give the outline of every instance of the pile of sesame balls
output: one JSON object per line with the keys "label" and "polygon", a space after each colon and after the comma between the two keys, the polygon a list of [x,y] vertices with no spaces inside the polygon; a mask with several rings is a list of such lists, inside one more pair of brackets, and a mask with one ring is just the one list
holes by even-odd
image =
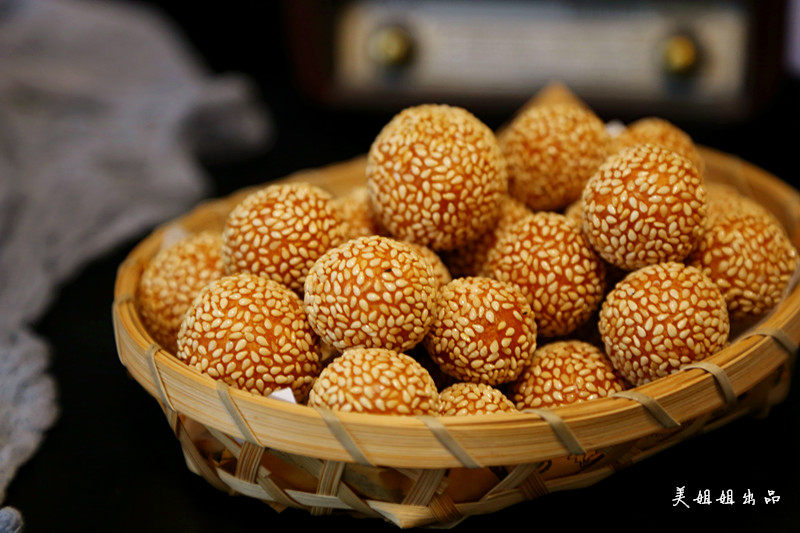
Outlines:
{"label": "pile of sesame balls", "polygon": [[760,318],[780,301],[798,265],[798,254],[780,224],[766,209],[731,188],[706,182],[703,160],[689,136],[665,120],[650,118],[631,124],[620,136],[612,138],[599,118],[581,102],[533,102],[497,134],[463,108],[427,104],[403,110],[383,128],[368,151],[366,185],[337,198],[311,184],[272,184],[248,196],[231,212],[221,234],[203,233],[162,249],[144,269],[137,295],[139,314],[155,341],[195,370],[231,386],[264,396],[289,388],[297,402],[332,410],[379,414],[457,416],[516,412],[529,408],[551,408],[605,396],[664,377],[725,347],[733,324]]}

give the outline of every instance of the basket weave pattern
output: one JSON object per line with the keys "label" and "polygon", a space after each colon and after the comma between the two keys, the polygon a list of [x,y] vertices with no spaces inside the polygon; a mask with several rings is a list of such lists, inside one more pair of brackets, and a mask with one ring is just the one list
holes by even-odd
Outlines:
{"label": "basket weave pattern", "polygon": [[[692,436],[727,423],[745,414],[764,414],[787,394],[800,331],[800,288],[795,287],[767,318],[715,355],[667,377],[611,397],[554,409],[468,417],[394,417],[334,412],[286,403],[233,389],[187,367],[153,342],[137,315],[133,296],[144,265],[159,247],[165,226],[143,241],[120,267],[115,290],[113,317],[120,360],[132,376],[158,400],[182,448],[188,467],[220,490],[261,499],[277,510],[289,507],[305,508],[315,515],[339,510],[386,519],[402,527],[431,525],[452,526],[471,515],[489,513],[551,492],[588,486],[629,465]],[[731,184],[769,208],[784,225],[796,247],[800,244],[800,195],[768,173],[723,153],[702,149],[709,179]],[[287,180],[312,182],[338,195],[363,181],[364,159],[291,175]],[[191,232],[222,227],[227,213],[248,191],[207,203],[174,223]]]}

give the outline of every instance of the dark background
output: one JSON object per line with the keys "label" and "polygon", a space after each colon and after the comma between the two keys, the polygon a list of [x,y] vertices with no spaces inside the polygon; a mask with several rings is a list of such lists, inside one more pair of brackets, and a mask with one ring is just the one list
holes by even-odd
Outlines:
{"label": "dark background", "polygon": [[[8,491],[7,502],[23,511],[29,531],[85,530],[90,531],[245,531],[343,527],[355,530],[394,530],[377,520],[357,520],[344,516],[317,518],[293,509],[278,515],[258,500],[224,495],[187,470],[177,443],[155,401],[124,373],[115,352],[110,314],[115,269],[141,235],[92,263],[64,287],[37,329],[52,345],[52,371],[57,379],[62,413],[35,457],[21,469]],[[584,490],[554,494],[487,516],[469,518],[458,530],[555,528],[578,531],[608,524],[613,528],[664,531],[742,530],[795,531],[800,530],[800,470],[798,424],[800,401],[796,390],[765,419],[748,418],[682,444]],[[208,163],[215,197],[247,185],[267,181],[296,170],[342,160],[365,152],[380,128],[395,111],[337,111],[307,100],[290,80],[291,71],[280,6],[257,2],[193,3],[186,8],[177,2],[157,2],[174,20],[214,72],[241,71],[253,77],[275,119],[277,136],[271,151],[233,163]],[[697,142],[737,154],[797,185],[797,154],[800,84],[784,77],[773,99],[747,122],[723,126],[678,122]],[[716,500],[722,489],[734,489],[737,505],[692,506],[689,510],[671,507],[676,486],[686,486],[689,500],[708,487]],[[504,121],[512,108],[478,116],[494,128]],[[749,488],[758,497],[755,507],[742,505],[742,494]],[[776,505],[765,505],[763,497],[771,489],[782,498]]]}

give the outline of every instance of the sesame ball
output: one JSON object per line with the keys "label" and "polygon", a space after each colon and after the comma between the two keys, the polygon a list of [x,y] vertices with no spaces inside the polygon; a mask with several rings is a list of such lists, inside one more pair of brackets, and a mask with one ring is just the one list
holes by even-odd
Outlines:
{"label": "sesame ball", "polygon": [[479,415],[506,412],[516,412],[517,410],[513,403],[499,390],[488,385],[473,383],[457,383],[440,392],[440,415],[445,416],[456,416]]}
{"label": "sesame ball", "polygon": [[443,372],[464,381],[495,385],[512,381],[517,378],[532,355],[536,347],[536,324],[533,311],[522,293],[512,285],[488,278],[471,277],[456,279],[443,287],[439,294],[430,331],[423,342],[430,355]]}
{"label": "sesame ball", "polygon": [[609,293],[600,311],[599,329],[608,355],[615,369],[630,382],[638,386],[676,371],[683,366],[710,356],[725,346],[730,328],[725,301],[717,286],[696,268],[678,263],[670,262],[645,267],[629,274]]}
{"label": "sesame ball", "polygon": [[729,185],[710,182],[705,184],[707,195],[707,206],[706,229],[710,227],[720,218],[734,217],[746,212],[755,215],[760,218],[771,219],[774,223],[780,227],[780,224],[770,212],[755,201],[739,192],[738,190]]}
{"label": "sesame ball", "polygon": [[444,254],[445,260],[451,273],[457,277],[473,276],[482,275],[489,252],[503,233],[530,212],[524,204],[507,196],[502,199],[498,218],[494,227],[481,235],[473,241],[462,247]]}
{"label": "sesame ball", "polygon": [[613,139],[611,145],[611,153],[615,153],[624,148],[642,144],[654,144],[679,154],[688,159],[693,163],[701,174],[704,169],[704,162],[690,136],[668,121],[654,117],[648,117],[633,122],[618,136]]}
{"label": "sesame ball", "polygon": [[608,262],[626,271],[661,262],[683,260],[695,246],[701,237],[706,216],[706,193],[701,176],[690,161],[676,153],[655,145],[638,145],[621,151],[607,160],[587,184],[583,194],[583,229],[594,249]]}
{"label": "sesame ball", "polygon": [[302,291],[305,278],[312,265],[328,249],[345,241],[347,227],[335,213],[330,195],[317,187],[306,184],[281,184],[266,187],[245,198],[229,215],[223,234],[222,256],[227,273],[248,272],[266,277],[282,284],[297,292]]}
{"label": "sesame ball", "polygon": [[372,206],[379,222],[396,238],[421,244],[438,251],[452,249],[463,245],[488,230],[497,218],[500,201],[507,191],[507,178],[500,149],[492,131],[465,109],[443,105],[423,105],[406,109],[393,118],[382,130],[372,145],[367,162],[367,185]]}
{"label": "sesame ball", "polygon": [[764,314],[780,301],[789,282],[798,265],[798,253],[785,233],[773,217],[754,209],[738,209],[725,213],[721,212],[712,217],[698,246],[688,258],[687,263],[698,268],[721,290],[732,318],[753,318]]}
{"label": "sesame ball", "polygon": [[323,370],[310,392],[308,405],[315,407],[326,407],[336,411],[401,415],[437,415],[439,408],[439,396],[433,380],[426,370],[412,358],[404,354],[381,348],[351,348],[335,359]]}
{"label": "sesame ball", "polygon": [[603,353],[593,345],[575,340],[569,340],[550,343],[537,350],[530,365],[526,369],[520,378],[510,386],[510,395],[518,409],[533,408],[551,408],[607,396],[625,389],[627,384],[614,373],[614,369]]}
{"label": "sesame ball", "polygon": [[138,311],[144,325],[155,341],[170,352],[175,353],[177,345],[177,336],[184,315],[195,297],[205,285],[222,276],[223,268],[220,253],[221,237],[218,233],[204,232],[189,237],[169,247],[160,250],[146,266],[141,276],[137,290],[136,303]]}
{"label": "sesame ball", "polygon": [[448,283],[453,280],[449,271],[449,270],[438,254],[437,254],[428,247],[412,243],[408,243],[424,257],[431,267],[434,275],[440,287]]}
{"label": "sesame ball", "polygon": [[548,337],[566,335],[586,321],[602,299],[605,283],[605,265],[592,249],[583,233],[563,215],[549,212],[540,212],[528,215],[504,233],[490,252],[485,271],[489,277],[516,285],[527,299],[535,315],[539,334]]}
{"label": "sesame ball", "polygon": [[201,372],[237,388],[266,396],[279,389],[291,387],[298,402],[304,400],[314,379],[320,371],[319,350],[313,333],[308,325],[301,301],[296,294],[277,282],[248,273],[240,273],[219,279],[206,286],[197,297],[186,315],[179,332],[177,357]]}
{"label": "sesame ball", "polygon": [[574,105],[557,104],[532,107],[520,113],[504,131],[500,137],[500,146],[505,157],[509,176],[509,193],[534,210],[555,210],[563,208],[578,198],[586,182],[593,174],[606,157],[609,138],[604,125],[591,111]]}
{"label": "sesame ball", "polygon": [[305,304],[311,326],[323,340],[340,350],[352,347],[386,348],[401,351],[409,349],[421,341],[429,329],[439,283],[429,263],[422,254],[410,245],[386,237],[372,236],[351,240],[323,255],[312,267],[305,284]]}
{"label": "sesame ball", "polygon": [[357,238],[362,236],[381,235],[385,234],[385,230],[380,225],[375,218],[370,207],[368,195],[366,187],[356,187],[347,194],[336,198],[332,201],[333,209],[346,224],[347,228],[346,234],[348,239]]}

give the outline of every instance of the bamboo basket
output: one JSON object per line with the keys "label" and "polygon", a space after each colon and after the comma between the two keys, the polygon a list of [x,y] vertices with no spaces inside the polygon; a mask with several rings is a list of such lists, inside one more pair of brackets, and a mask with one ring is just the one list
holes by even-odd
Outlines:
{"label": "bamboo basket", "polygon": [[[140,322],[133,298],[144,265],[157,252],[166,233],[177,226],[190,233],[222,227],[228,211],[248,192],[244,190],[229,197],[204,203],[187,215],[164,226],[141,242],[119,268],[112,311],[119,357],[131,376],[158,400],[182,448],[188,467],[221,490],[257,498],[279,511],[287,507],[305,508],[313,514],[327,514],[335,510],[388,520],[401,527],[454,525],[470,515],[489,513],[551,492],[585,487],[700,432],[711,430],[745,414],[763,414],[786,396],[800,333],[800,287],[795,286],[773,312],[714,356],[666,377],[617,395],[550,410],[466,417],[401,417],[327,411],[267,398],[231,388],[186,366],[156,344]],[[796,247],[800,247],[800,194],[777,178],[735,157],[703,148],[708,180],[729,183],[770,209],[784,225]],[[338,195],[363,182],[365,159],[360,159],[291,175],[284,181],[308,181]]]}

